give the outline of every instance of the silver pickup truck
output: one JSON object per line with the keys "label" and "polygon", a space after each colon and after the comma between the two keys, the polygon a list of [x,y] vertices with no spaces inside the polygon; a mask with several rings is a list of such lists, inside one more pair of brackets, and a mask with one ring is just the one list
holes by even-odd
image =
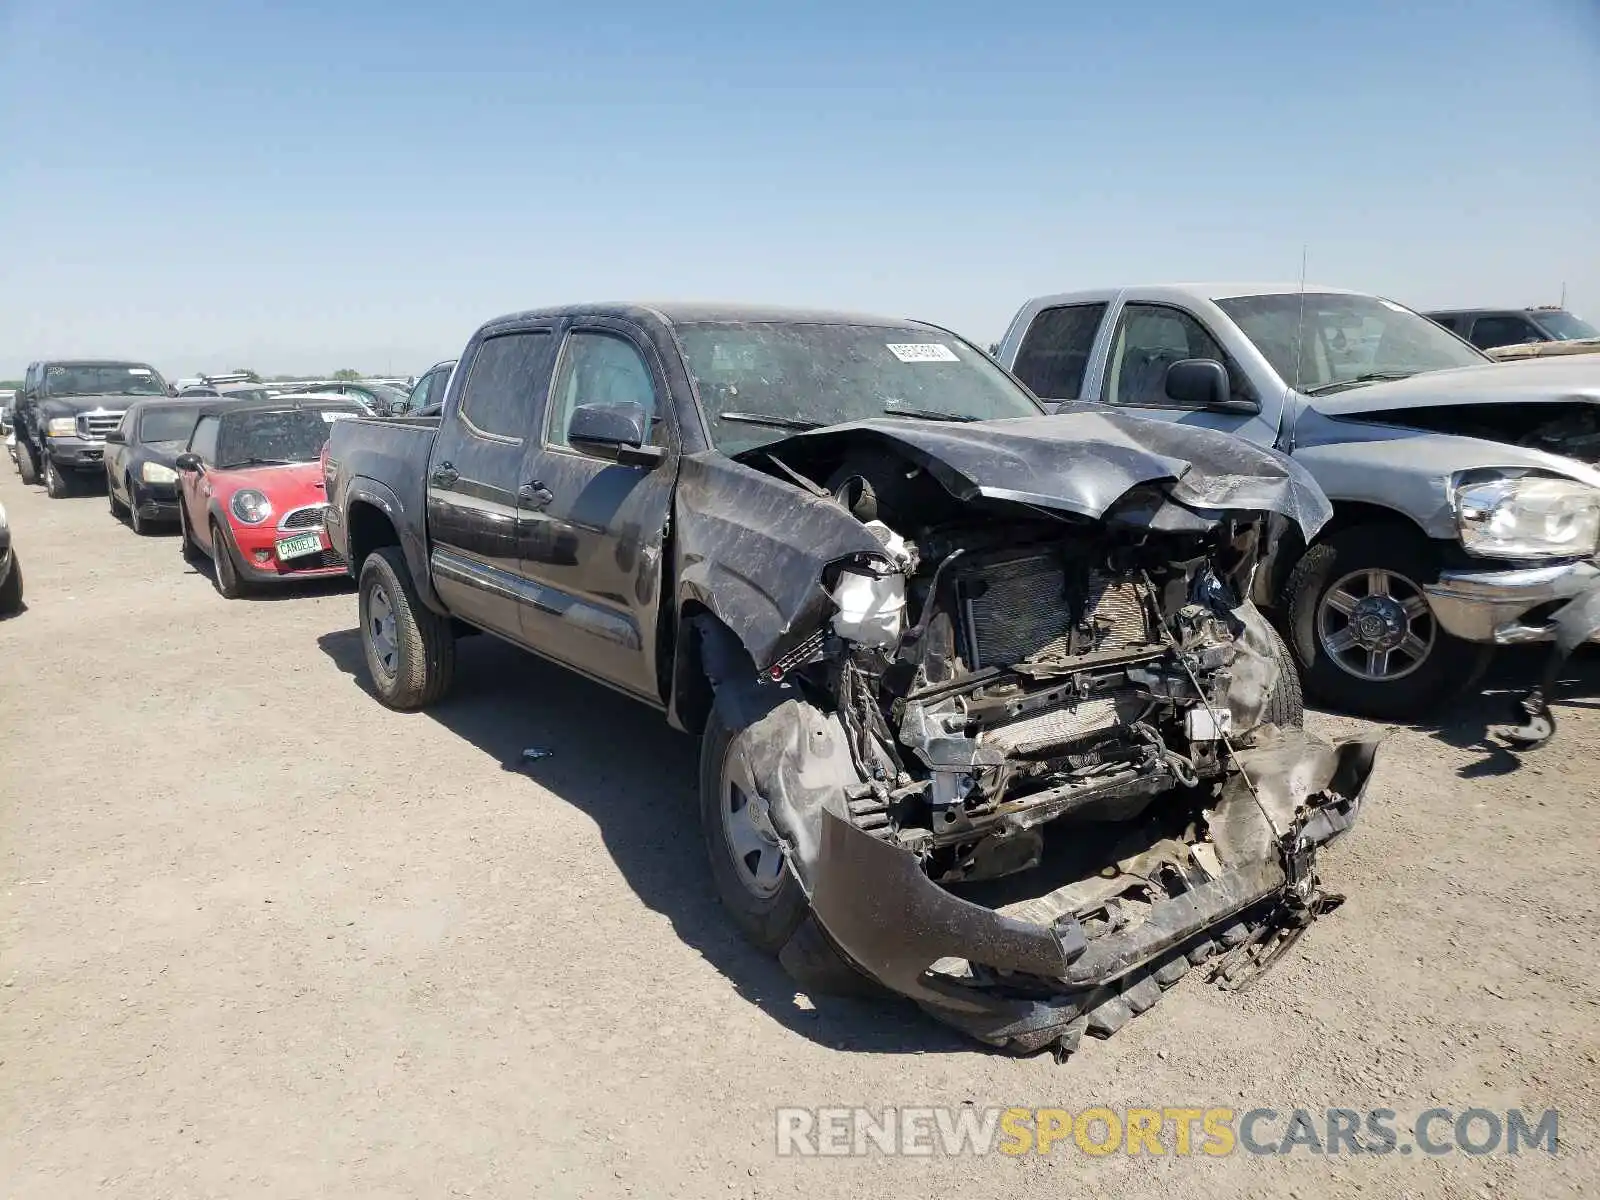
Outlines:
{"label": "silver pickup truck", "polygon": [[1600,469],[1600,359],[1588,357],[1495,364],[1466,342],[1397,302],[1366,294],[1297,285],[1165,285],[1076,292],[1032,299],[1014,317],[995,354],[1039,396],[1050,402],[1100,401],[1147,417],[1229,431],[1288,454],[1307,467],[1334,503],[1335,516],[1309,546],[1287,528],[1254,582],[1257,603],[1278,610],[1311,695],[1371,717],[1413,717],[1477,677],[1495,645],[1555,640],[1559,610],[1600,583]]}

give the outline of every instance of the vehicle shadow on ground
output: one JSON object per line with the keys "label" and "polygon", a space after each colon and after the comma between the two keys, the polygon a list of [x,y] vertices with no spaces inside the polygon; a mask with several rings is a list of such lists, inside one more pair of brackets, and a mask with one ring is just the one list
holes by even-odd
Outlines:
{"label": "vehicle shadow on ground", "polygon": [[1526,646],[1500,651],[1479,689],[1453,707],[1438,724],[1420,723],[1415,727],[1430,733],[1436,740],[1460,749],[1482,750],[1484,757],[1457,769],[1459,778],[1490,778],[1510,775],[1525,765],[1538,765],[1540,760],[1569,753],[1572,748],[1562,743],[1573,734],[1561,724],[1564,711],[1575,709],[1600,709],[1600,652],[1592,647],[1581,648],[1565,665],[1551,705],[1558,725],[1554,738],[1542,748],[1518,754],[1491,738],[1489,727],[1517,722],[1517,703],[1542,673],[1548,646]]}
{"label": "vehicle shadow on ground", "polygon": [[[861,998],[809,995],[812,1009],[796,1003],[800,988],[776,962],[747,945],[722,910],[711,883],[697,812],[698,741],[670,730],[661,714],[486,635],[465,637],[458,644],[457,676],[452,695],[425,714],[497,761],[508,772],[523,773],[594,820],[619,870],[643,903],[670,920],[676,933],[734,984],[740,994],[786,1028],[829,1048],[867,1053],[954,1053],[977,1048],[897,996],[886,995]],[[371,696],[360,632],[350,629],[321,635],[322,651]],[[549,756],[524,764],[525,749],[549,750]]]}
{"label": "vehicle shadow on ground", "polygon": [[[263,601],[287,601],[352,592],[356,583],[347,575],[321,577],[285,583],[270,583],[252,586],[240,599],[247,603]],[[186,559],[184,573],[199,577],[215,588],[215,567],[213,561],[202,554],[191,560]]]}

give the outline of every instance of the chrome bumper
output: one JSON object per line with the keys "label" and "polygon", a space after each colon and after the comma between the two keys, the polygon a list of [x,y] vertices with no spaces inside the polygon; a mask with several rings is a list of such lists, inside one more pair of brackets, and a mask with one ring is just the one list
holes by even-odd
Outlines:
{"label": "chrome bumper", "polygon": [[1436,583],[1424,587],[1433,615],[1448,633],[1471,642],[1510,645],[1553,640],[1554,630],[1550,620],[1524,621],[1526,614],[1543,605],[1571,599],[1600,582],[1600,566],[1582,561],[1532,568],[1505,570],[1444,571]]}

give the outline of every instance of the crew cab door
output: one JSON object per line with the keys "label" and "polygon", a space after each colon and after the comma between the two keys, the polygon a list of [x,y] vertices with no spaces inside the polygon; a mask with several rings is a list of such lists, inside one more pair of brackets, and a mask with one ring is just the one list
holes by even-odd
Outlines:
{"label": "crew cab door", "polygon": [[559,327],[552,323],[509,327],[482,337],[463,363],[458,398],[443,414],[431,453],[426,484],[431,576],[435,591],[454,614],[482,628],[522,641],[521,611],[528,597],[520,569],[518,490],[526,478],[525,467],[530,447],[536,444]]}
{"label": "crew cab door", "polygon": [[[663,558],[680,444],[665,371],[644,332],[619,319],[577,321],[565,336],[550,390],[547,417],[523,487],[522,569],[538,597],[522,611],[524,641],[538,650],[648,701],[662,702],[657,672],[656,634],[662,584]],[[649,443],[662,451],[659,461],[648,465],[628,465],[579,451],[567,437],[575,410],[584,405],[639,405],[649,417]]]}

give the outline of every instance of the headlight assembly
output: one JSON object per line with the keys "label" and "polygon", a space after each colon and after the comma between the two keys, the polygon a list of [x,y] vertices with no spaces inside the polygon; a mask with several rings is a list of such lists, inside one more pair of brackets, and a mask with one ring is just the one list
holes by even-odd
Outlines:
{"label": "headlight assembly", "polygon": [[179,474],[173,469],[159,463],[147,461],[142,465],[140,473],[143,482],[149,484],[168,484],[176,482]]}
{"label": "headlight assembly", "polygon": [[272,508],[270,502],[264,494],[257,490],[246,488],[235,493],[230,503],[232,514],[243,523],[253,525],[261,523],[272,515]]}
{"label": "headlight assembly", "polygon": [[56,437],[69,437],[76,434],[76,419],[72,417],[49,418],[47,426],[47,436]]}
{"label": "headlight assembly", "polygon": [[1523,559],[1587,557],[1593,555],[1600,544],[1600,490],[1568,479],[1528,475],[1511,478],[1504,477],[1459,484],[1454,495],[1461,543],[1469,553],[1489,557]]}

